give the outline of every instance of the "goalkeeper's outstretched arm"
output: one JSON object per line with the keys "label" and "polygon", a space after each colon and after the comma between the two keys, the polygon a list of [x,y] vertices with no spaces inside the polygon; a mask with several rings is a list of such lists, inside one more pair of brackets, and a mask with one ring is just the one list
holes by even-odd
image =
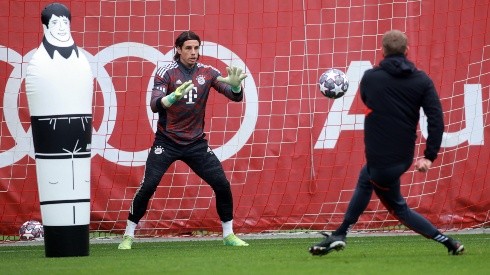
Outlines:
{"label": "goalkeeper's outstretched arm", "polygon": [[247,74],[243,73],[242,74],[242,69],[237,67],[227,67],[228,76],[224,78],[222,76],[218,76],[217,79],[218,81],[229,84],[231,88],[234,93],[240,93],[241,91],[242,86],[241,84],[243,80],[247,77]]}

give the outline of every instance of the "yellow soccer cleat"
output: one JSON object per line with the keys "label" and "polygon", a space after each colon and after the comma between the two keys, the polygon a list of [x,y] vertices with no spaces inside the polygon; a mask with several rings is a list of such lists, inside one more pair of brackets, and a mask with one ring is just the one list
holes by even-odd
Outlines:
{"label": "yellow soccer cleat", "polygon": [[225,246],[249,246],[249,244],[239,238],[234,234],[232,234],[234,233],[230,234],[226,237],[223,240]]}
{"label": "yellow soccer cleat", "polygon": [[125,250],[127,250],[131,249],[134,238],[128,235],[124,235],[123,238],[122,242],[119,244],[118,249]]}

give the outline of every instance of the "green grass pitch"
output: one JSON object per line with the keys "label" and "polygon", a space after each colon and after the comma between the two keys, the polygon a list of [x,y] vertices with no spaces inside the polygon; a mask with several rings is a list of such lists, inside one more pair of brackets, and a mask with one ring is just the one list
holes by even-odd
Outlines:
{"label": "green grass pitch", "polygon": [[413,274],[417,275],[428,274],[490,274],[490,234],[451,235],[465,244],[465,253],[460,256],[450,256],[442,245],[417,235],[399,236],[348,237],[346,250],[334,252],[322,257],[312,256],[307,252],[309,246],[319,241],[322,237],[314,238],[250,239],[244,238],[250,243],[250,247],[226,247],[217,240],[146,242],[134,242],[132,250],[122,251],[117,249],[117,243],[91,243],[90,248],[90,255],[85,257],[45,258],[43,245],[12,246],[7,244],[0,244],[1,274],[122,274],[250,274]]}

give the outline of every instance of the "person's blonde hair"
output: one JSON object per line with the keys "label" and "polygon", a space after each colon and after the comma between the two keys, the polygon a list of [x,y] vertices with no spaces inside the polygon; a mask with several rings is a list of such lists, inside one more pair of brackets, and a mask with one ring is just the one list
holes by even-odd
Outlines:
{"label": "person's blonde hair", "polygon": [[405,54],[407,49],[408,41],[407,35],[398,30],[391,30],[386,32],[383,36],[382,43],[384,54],[386,56],[396,54]]}

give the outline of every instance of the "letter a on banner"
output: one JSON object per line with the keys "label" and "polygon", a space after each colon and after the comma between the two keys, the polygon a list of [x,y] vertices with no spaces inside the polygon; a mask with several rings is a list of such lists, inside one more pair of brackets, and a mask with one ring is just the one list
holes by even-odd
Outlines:
{"label": "letter a on banner", "polygon": [[372,68],[372,64],[368,61],[352,61],[346,73],[349,80],[349,88],[345,95],[341,98],[335,100],[328,114],[327,119],[315,145],[314,149],[329,149],[334,148],[339,138],[341,130],[364,130],[364,114],[349,114],[352,105],[358,89],[360,80],[365,71]]}

